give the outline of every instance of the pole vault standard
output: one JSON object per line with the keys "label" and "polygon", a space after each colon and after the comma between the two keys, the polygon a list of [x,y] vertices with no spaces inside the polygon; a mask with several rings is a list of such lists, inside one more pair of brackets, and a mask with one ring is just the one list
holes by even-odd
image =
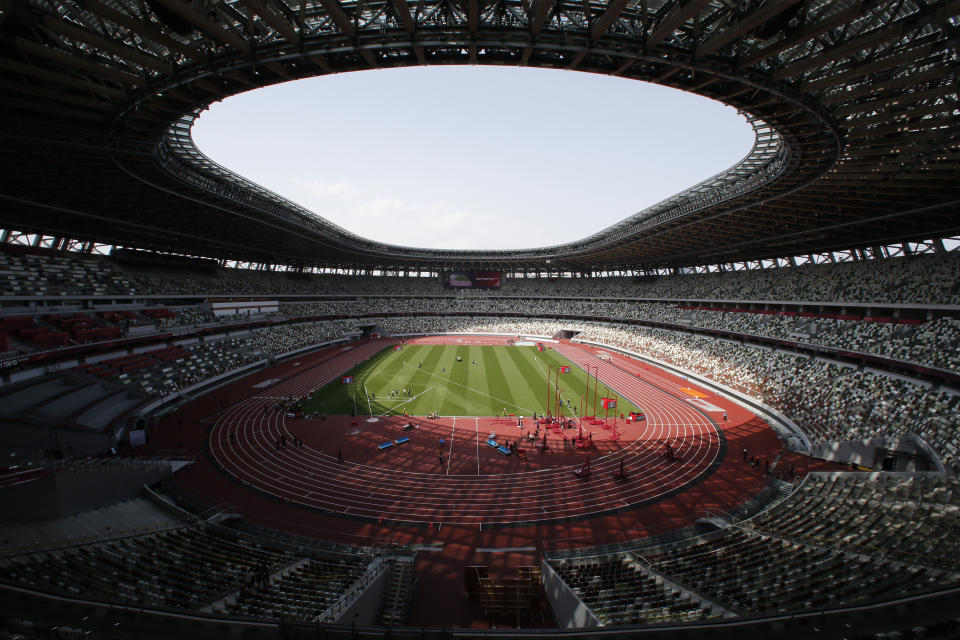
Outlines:
{"label": "pole vault standard", "polygon": [[369,393],[364,382],[363,386],[369,414],[370,419],[373,419],[372,406]]}
{"label": "pole vault standard", "polygon": [[599,378],[598,377],[599,370],[599,366],[590,367],[595,370],[594,379],[594,390],[593,413],[593,417],[595,418],[597,414],[597,399]]}
{"label": "pole vault standard", "polygon": [[584,396],[584,402],[583,409],[581,413],[582,416],[586,417],[589,409],[590,389],[590,383],[591,377],[589,364],[585,364],[584,367],[587,373],[587,379],[586,392]]}
{"label": "pole vault standard", "polygon": [[555,385],[554,385],[556,392],[555,397],[554,414],[558,419],[560,416],[560,395],[559,380],[560,366],[556,366],[555,381]]}
{"label": "pole vault standard", "polygon": [[605,413],[604,424],[606,426],[608,422],[610,405],[608,400],[610,396],[609,390],[605,385],[605,393],[603,403],[605,409]]}
{"label": "pole vault standard", "polygon": [[546,377],[546,413],[552,415],[550,408],[550,376],[551,370],[555,367],[551,364],[548,368],[548,373]]}
{"label": "pole vault standard", "polygon": [[[604,425],[606,425],[608,421],[609,413],[609,405],[605,407],[605,414]],[[605,384],[605,393],[603,398],[609,398],[610,395],[608,387],[607,388]],[[608,405],[605,401],[603,404]]]}

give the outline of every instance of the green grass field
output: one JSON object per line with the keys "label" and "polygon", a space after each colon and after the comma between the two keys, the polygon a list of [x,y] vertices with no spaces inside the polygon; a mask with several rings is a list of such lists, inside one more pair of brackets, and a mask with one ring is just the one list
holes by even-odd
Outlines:
{"label": "green grass field", "polygon": [[[315,393],[303,406],[305,413],[349,414],[355,410],[358,415],[408,414],[424,416],[433,411],[446,416],[497,416],[503,413],[528,416],[547,413],[547,392],[546,379],[548,367],[552,365],[550,403],[555,403],[554,379],[557,366],[571,366],[571,372],[558,375],[563,405],[569,400],[569,408],[564,408],[563,415],[569,416],[580,413],[581,398],[587,391],[587,373],[553,350],[540,351],[531,346],[406,345],[399,351],[388,349],[376,355],[347,374],[354,377],[355,383],[344,384],[338,379]],[[597,395],[597,415],[605,415],[598,398],[611,394],[601,381]],[[637,408],[621,397],[616,412],[624,414]],[[590,415],[592,411],[594,382],[591,378],[590,383]],[[387,394],[399,389],[400,395],[393,397]],[[404,388],[410,390],[410,396],[403,395]]]}

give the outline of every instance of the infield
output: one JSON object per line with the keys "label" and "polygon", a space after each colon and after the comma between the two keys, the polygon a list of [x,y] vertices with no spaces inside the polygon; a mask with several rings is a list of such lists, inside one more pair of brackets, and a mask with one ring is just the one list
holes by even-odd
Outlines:
{"label": "infield", "polygon": [[[345,382],[340,378],[313,393],[302,405],[305,413],[374,415],[426,415],[434,412],[444,416],[484,416],[550,414],[561,413],[566,416],[594,415],[594,401],[597,415],[603,418],[602,397],[618,398],[616,408],[610,410],[611,416],[640,409],[605,384],[588,377],[585,369],[549,348],[539,351],[536,346],[488,345],[433,345],[407,344],[399,350],[386,349],[345,374],[353,382]],[[569,373],[556,373],[560,367],[569,367]],[[557,411],[558,396],[562,408]]]}

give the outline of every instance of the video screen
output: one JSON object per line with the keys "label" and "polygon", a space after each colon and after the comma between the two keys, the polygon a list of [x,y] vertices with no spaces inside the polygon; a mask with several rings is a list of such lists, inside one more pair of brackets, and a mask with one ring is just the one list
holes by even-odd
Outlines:
{"label": "video screen", "polygon": [[448,280],[447,282],[448,286],[457,288],[470,287],[474,286],[473,274],[470,272],[450,272],[448,275]]}
{"label": "video screen", "polygon": [[497,271],[478,271],[474,273],[474,286],[481,288],[500,288],[501,284],[501,272]]}
{"label": "video screen", "polygon": [[501,288],[502,272],[496,271],[455,271],[453,272],[445,272],[441,275],[442,281],[445,287],[454,288]]}

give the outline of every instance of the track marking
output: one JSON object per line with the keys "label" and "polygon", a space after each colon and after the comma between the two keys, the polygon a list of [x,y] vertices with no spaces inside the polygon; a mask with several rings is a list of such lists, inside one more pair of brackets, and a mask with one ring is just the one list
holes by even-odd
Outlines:
{"label": "track marking", "polygon": [[384,417],[388,415],[392,411],[396,411],[396,408],[414,400],[415,399],[431,390],[433,387],[431,386],[426,389],[420,393],[402,402],[386,412],[382,413],[379,417]]}
{"label": "track marking", "polygon": [[480,469],[479,446],[479,416],[475,417],[476,441],[476,451],[477,471],[477,475],[480,476]]}
{"label": "track marking", "polygon": [[456,418],[454,415],[453,419],[452,430],[450,436],[450,444],[448,452],[448,461],[446,475],[450,475],[449,473],[452,456],[452,449],[456,423]]}

